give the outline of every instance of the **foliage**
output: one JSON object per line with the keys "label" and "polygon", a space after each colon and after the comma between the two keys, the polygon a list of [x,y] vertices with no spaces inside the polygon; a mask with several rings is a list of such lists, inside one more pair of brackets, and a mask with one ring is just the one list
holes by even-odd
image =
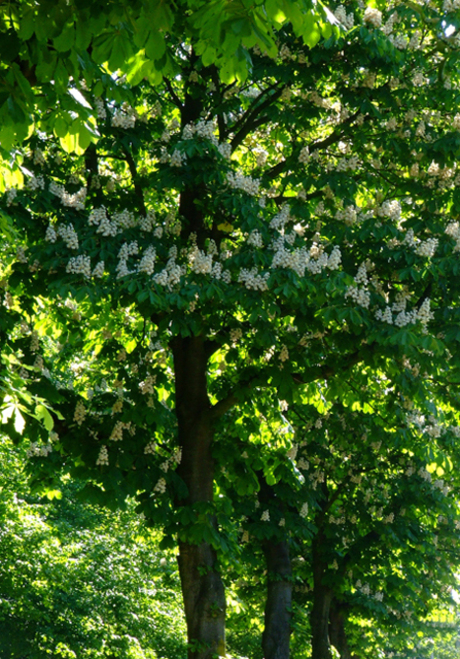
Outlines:
{"label": "foliage", "polygon": [[[84,149],[98,137],[93,110],[81,95],[68,90],[69,80],[85,80],[89,87],[97,79],[96,96],[119,101],[120,96],[109,73],[118,72],[134,84],[145,78],[153,85],[159,84],[164,76],[174,77],[178,72],[173,53],[181,39],[191,38],[205,65],[216,65],[227,82],[245,79],[251,66],[251,57],[248,49],[256,45],[272,54],[277,53],[276,30],[289,21],[298,36],[310,46],[316,45],[322,34],[330,37],[332,30],[330,15],[320,2],[314,3],[309,0],[285,0],[281,2],[259,2],[254,5],[243,1],[236,2],[189,0],[172,4],[151,0],[147,2],[96,2],[92,0],[83,2],[11,0],[2,4],[0,12],[0,81],[1,155],[9,162],[13,145],[29,137],[36,128],[53,132],[70,149]],[[20,170],[15,166],[13,176],[20,176]]]}
{"label": "foliage", "polygon": [[[294,575],[302,588],[313,587],[313,610],[319,583],[331,597],[379,625],[401,624],[402,609],[425,618],[446,586],[453,585],[456,559],[447,553],[458,541],[458,465],[460,352],[458,170],[460,138],[458,17],[452,2],[399,3],[380,10],[354,3],[334,8],[347,33],[330,36],[310,52],[294,26],[278,26],[278,52],[253,44],[248,78],[229,79],[202,53],[195,32],[169,42],[168,57],[172,73],[154,87],[148,75],[123,78],[92,67],[92,76],[69,82],[72,94],[97,112],[94,134],[74,153],[62,153],[63,137],[53,129],[56,107],[41,114],[41,132],[31,136],[22,156],[26,185],[6,191],[0,203],[17,232],[18,254],[7,278],[8,307],[25,321],[6,330],[18,362],[13,371],[32,395],[42,395],[55,412],[53,428],[31,423],[27,430],[39,453],[33,465],[40,488],[50,487],[59,467],[86,480],[86,496],[115,508],[133,496],[149,523],[165,530],[164,546],[209,547],[218,552],[221,572],[234,570],[246,551],[237,541],[249,539],[253,573],[260,566],[265,543],[288,541],[293,555],[307,560]],[[193,487],[207,471],[211,487]],[[385,591],[385,604],[368,595]],[[299,610],[311,600],[298,597]]]}
{"label": "foliage", "polygon": [[3,437],[1,447],[2,499],[0,549],[2,558],[0,570],[0,624],[1,630],[0,657],[36,658],[51,655],[55,657],[123,657],[135,659],[156,659],[162,657],[179,657],[185,655],[184,626],[178,596],[178,579],[175,557],[156,548],[158,540],[147,532],[131,507],[125,513],[110,513],[78,501],[81,485],[67,480],[57,494],[63,499],[43,500],[30,496],[23,470],[24,458]]}

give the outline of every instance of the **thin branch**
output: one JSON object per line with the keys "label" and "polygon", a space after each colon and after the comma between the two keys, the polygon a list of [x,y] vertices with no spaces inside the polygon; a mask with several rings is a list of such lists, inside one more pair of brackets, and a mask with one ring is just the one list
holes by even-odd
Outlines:
{"label": "thin branch", "polygon": [[170,81],[166,78],[164,78],[165,83],[168,90],[172,98],[174,104],[177,107],[182,111],[183,105],[179,98],[175,92]]}
{"label": "thin branch", "polygon": [[145,205],[143,192],[142,188],[139,183],[138,178],[137,168],[133,157],[131,153],[125,148],[123,148],[123,152],[125,155],[126,159],[131,175],[133,183],[136,196],[138,198],[141,212],[145,216],[147,213]]}
{"label": "thin branch", "polygon": [[[260,117],[261,112],[265,111],[275,101],[281,96],[283,89],[279,88],[268,98],[262,103],[249,112],[240,130],[236,133],[231,142],[232,150],[236,149],[243,141],[248,134],[266,122],[268,118],[266,115]],[[239,122],[235,125],[237,126]]]}
{"label": "thin branch", "polygon": [[[353,122],[360,113],[360,111],[357,111],[341,123],[339,127],[339,131],[335,130],[328,137],[321,141],[308,145],[310,152],[325,148],[339,141],[344,137],[343,128]],[[289,157],[275,165],[264,174],[264,178],[272,179],[275,178],[293,163],[295,151],[293,148],[293,151]]]}

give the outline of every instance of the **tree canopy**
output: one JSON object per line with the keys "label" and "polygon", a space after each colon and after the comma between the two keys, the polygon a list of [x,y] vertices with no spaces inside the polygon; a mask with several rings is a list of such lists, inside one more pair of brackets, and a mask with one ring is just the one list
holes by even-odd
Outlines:
{"label": "tree canopy", "polygon": [[[251,63],[250,49],[256,45],[274,56],[277,52],[276,31],[289,22],[297,36],[310,46],[332,33],[333,16],[321,3],[310,0],[291,0],[250,3],[243,0],[228,2],[221,0],[207,2],[191,0],[169,3],[153,0],[135,2],[53,1],[10,0],[0,7],[0,114],[2,126],[0,133],[1,155],[9,162],[12,147],[30,136],[36,129],[54,133],[68,150],[85,149],[98,136],[93,109],[69,84],[69,80],[86,80],[89,86],[96,80],[95,93],[107,99],[120,100],[120,92],[115,89],[109,72],[125,76],[131,85],[143,79],[155,86],[166,76],[173,77],[178,73],[173,51],[184,38],[193,42],[194,48],[206,66],[215,65],[226,82],[246,79]],[[49,113],[51,107],[56,107],[56,112]]]}
{"label": "tree canopy", "polygon": [[[33,415],[25,430],[36,454],[30,465],[40,488],[51,487],[59,469],[85,480],[88,499],[115,507],[134,496],[147,523],[164,529],[163,547],[177,546],[191,659],[206,659],[225,652],[225,582],[244,565],[267,572],[263,650],[265,659],[288,656],[291,628],[309,615],[313,659],[330,659],[333,643],[343,658],[369,651],[359,640],[353,620],[367,620],[383,630],[427,619],[441,602],[450,607],[449,588],[455,585],[460,520],[458,508],[460,333],[460,248],[458,152],[460,147],[458,3],[447,2],[396,2],[379,8],[356,2],[329,6],[342,30],[324,27],[323,38],[313,49],[311,5],[287,4],[282,16],[264,4],[264,39],[240,17],[224,15],[218,43],[208,41],[214,4],[171,15],[160,65],[138,41],[134,21],[120,34],[90,22],[100,36],[81,41],[73,19],[52,39],[73,44],[70,52],[53,45],[53,65],[82,48],[76,68],[60,80],[53,67],[34,122],[39,126],[14,157],[24,184],[5,189],[0,207],[11,233],[4,243],[2,330],[9,346],[2,353],[10,384],[2,415],[12,437],[19,441],[28,405]],[[69,142],[69,121],[81,127],[86,109],[87,140],[79,127]],[[147,9],[131,3],[122,18]],[[42,37],[22,32],[24,43]],[[130,38],[137,47],[132,65]]]}

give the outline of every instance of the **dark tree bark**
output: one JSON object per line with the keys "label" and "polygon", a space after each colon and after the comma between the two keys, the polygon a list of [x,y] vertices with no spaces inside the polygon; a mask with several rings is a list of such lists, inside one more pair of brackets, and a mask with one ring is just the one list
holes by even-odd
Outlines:
{"label": "dark tree bark", "polygon": [[340,655],[341,659],[353,659],[353,656],[348,645],[348,642],[346,634],[345,625],[347,618],[347,614],[346,609],[334,600],[331,605],[329,618],[330,622],[329,627],[329,636],[331,644],[336,648]]}
{"label": "dark tree bark", "polygon": [[264,548],[268,575],[267,596],[265,611],[265,626],[262,638],[262,643],[264,654],[264,659],[289,659],[290,649],[289,651],[291,627],[292,585],[291,577],[292,573],[288,543],[284,540],[280,542],[266,541]]}
{"label": "dark tree bark", "polygon": [[[262,637],[262,645],[264,653],[264,659],[289,659],[289,653],[291,626],[292,586],[292,571],[288,544],[285,538],[280,541],[274,538],[266,540],[263,545],[267,571],[267,594],[264,617],[264,631]],[[272,487],[268,485],[262,472],[258,472],[258,478],[260,489],[260,503],[281,506]]]}
{"label": "dark tree bark", "polygon": [[[213,503],[214,464],[212,454],[213,433],[210,402],[207,393],[206,373],[208,356],[206,342],[202,337],[175,338],[172,344],[175,369],[176,401],[179,441],[182,448],[182,458],[178,472],[189,490],[185,500],[177,501],[177,505],[192,505],[200,502]],[[223,584],[219,573],[216,569],[216,553],[209,543],[194,544],[180,541],[178,558],[189,645],[188,659],[211,659],[217,655],[225,655],[225,596]],[[215,521],[211,516],[208,523],[215,526]]]}
{"label": "dark tree bark", "polygon": [[312,647],[312,659],[332,659],[329,638],[329,622],[330,606],[332,601],[333,593],[331,588],[323,584],[323,578],[325,567],[322,556],[323,556],[325,538],[324,537],[321,528],[313,542],[312,552],[313,562],[313,579],[314,583],[313,592],[313,605],[311,613]]}

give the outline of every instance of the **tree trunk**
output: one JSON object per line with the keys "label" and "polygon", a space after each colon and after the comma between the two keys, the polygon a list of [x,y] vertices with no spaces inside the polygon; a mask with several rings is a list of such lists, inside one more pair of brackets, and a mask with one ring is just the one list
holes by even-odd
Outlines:
{"label": "tree trunk", "polygon": [[[179,442],[182,449],[182,459],[177,471],[189,490],[187,497],[175,504],[192,506],[202,502],[213,504],[214,463],[212,457],[213,432],[206,380],[207,362],[206,341],[201,337],[175,338],[172,344],[175,369],[176,402]],[[179,540],[179,555],[178,559],[187,628],[189,646],[188,659],[208,659],[225,654],[225,596],[223,584],[219,573],[216,569],[216,553],[208,541],[195,544]],[[215,527],[216,521],[211,515],[208,522]]]}
{"label": "tree trunk", "polygon": [[312,647],[312,659],[332,659],[329,640],[329,629],[328,631],[330,607],[333,594],[332,589],[322,583],[324,571],[324,564],[322,558],[322,546],[324,539],[321,530],[313,542],[313,577],[314,581],[313,596],[313,605],[311,613]]}
{"label": "tree trunk", "polygon": [[345,630],[345,624],[347,616],[343,608],[335,601],[331,604],[330,613],[329,635],[331,644],[336,648],[340,655],[341,659],[353,659],[349,646]]}
{"label": "tree trunk", "polygon": [[265,626],[262,638],[262,643],[264,654],[264,659],[289,659],[289,650],[291,627],[292,583],[291,579],[292,573],[288,544],[284,540],[278,543],[267,541],[264,548],[268,575],[267,596],[265,611]]}

